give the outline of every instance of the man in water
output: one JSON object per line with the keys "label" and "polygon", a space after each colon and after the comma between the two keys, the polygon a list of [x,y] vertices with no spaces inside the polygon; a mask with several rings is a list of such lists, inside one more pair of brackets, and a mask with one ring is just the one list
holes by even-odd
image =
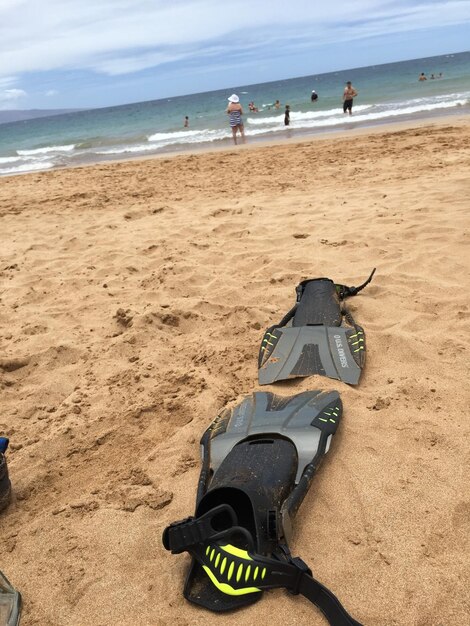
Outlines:
{"label": "man in water", "polygon": [[357,96],[357,92],[352,85],[351,81],[347,81],[346,86],[344,90],[343,97],[343,111],[345,114],[348,110],[350,115],[352,114],[353,98]]}
{"label": "man in water", "polygon": [[315,90],[312,90],[311,97],[311,101],[314,102],[318,99],[318,95]]}
{"label": "man in water", "polygon": [[424,72],[422,72],[419,77],[418,79],[420,82],[428,80],[427,79],[425,75]]}

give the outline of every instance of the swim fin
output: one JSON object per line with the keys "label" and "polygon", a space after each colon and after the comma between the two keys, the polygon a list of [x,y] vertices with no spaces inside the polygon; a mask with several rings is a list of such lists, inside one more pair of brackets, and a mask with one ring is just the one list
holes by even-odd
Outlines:
{"label": "swim fin", "polygon": [[281,380],[318,374],[346,382],[354,385],[358,383],[365,360],[365,336],[363,328],[357,324],[341,302],[348,297],[355,295],[371,281],[375,271],[375,267],[368,279],[358,287],[349,287],[335,283],[327,278],[312,279],[301,282],[296,289],[298,302],[277,325],[268,328],[262,341],[258,363],[260,384],[265,385]]}
{"label": "swim fin", "polygon": [[292,557],[288,548],[292,520],[309,488],[314,474],[326,453],[341,418],[342,406],[338,392],[309,391],[294,396],[282,397],[266,392],[253,393],[232,409],[224,409],[202,436],[202,468],[199,480],[195,515],[166,527],[162,538],[165,548],[176,554],[187,551],[192,555],[192,564],[185,584],[184,595],[189,601],[213,611],[221,612],[240,608],[258,601],[264,589],[286,588],[293,594],[302,594],[323,611],[331,626],[361,626],[347,612],[335,596],[312,577],[310,569],[301,559]]}

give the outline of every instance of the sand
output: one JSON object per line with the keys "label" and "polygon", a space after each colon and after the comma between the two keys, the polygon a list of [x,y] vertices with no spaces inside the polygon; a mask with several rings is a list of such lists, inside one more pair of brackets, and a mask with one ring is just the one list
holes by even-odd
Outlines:
{"label": "sand", "polygon": [[222,407],[257,389],[257,353],[264,328],[278,321],[293,303],[295,286],[302,279],[325,275],[348,284],[359,284],[376,265],[375,281],[349,305],[368,335],[367,367],[357,389],[325,378],[314,377],[265,388],[285,396],[314,388],[340,390],[345,408],[342,424],[298,516],[292,548],[341,599],[354,617],[367,626],[462,626],[469,623],[469,495],[468,355],[469,305],[470,121],[453,119],[412,127],[220,152],[99,165],[0,179],[0,394],[0,433],[12,438],[8,459],[15,497],[9,509],[0,516],[0,568],[24,595],[23,625],[253,625],[327,624],[316,607],[282,591],[268,592],[257,605],[232,615],[217,616],[188,605],[181,595],[188,555],[172,556],[160,546],[164,525],[192,513],[199,468],[199,437]]}

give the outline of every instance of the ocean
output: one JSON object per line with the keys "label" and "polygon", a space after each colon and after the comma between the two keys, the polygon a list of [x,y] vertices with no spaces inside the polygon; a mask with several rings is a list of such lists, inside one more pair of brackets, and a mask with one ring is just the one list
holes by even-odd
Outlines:
{"label": "ocean", "polygon": [[[233,145],[226,110],[228,96],[237,93],[243,106],[247,142],[276,139],[352,129],[403,120],[422,119],[439,115],[470,114],[470,52],[465,52],[394,63],[366,67],[245,86],[236,86],[227,89],[106,108],[88,110],[0,125],[0,176],[81,164],[212,147]],[[346,80],[351,80],[357,92],[351,117],[343,115],[342,94]],[[290,127],[284,127],[284,106],[290,104]],[[319,99],[312,104],[310,96],[313,89],[318,93]],[[248,105],[253,100],[259,112],[249,112]],[[429,80],[421,82],[417,79],[423,71]],[[273,102],[280,100],[281,109],[274,109]],[[189,116],[189,128],[184,127],[184,117]]]}

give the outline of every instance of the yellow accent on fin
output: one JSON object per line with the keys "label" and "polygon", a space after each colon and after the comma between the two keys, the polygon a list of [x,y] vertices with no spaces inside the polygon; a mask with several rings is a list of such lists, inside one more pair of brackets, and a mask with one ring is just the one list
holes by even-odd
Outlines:
{"label": "yellow accent on fin", "polygon": [[243,573],[243,564],[240,564],[238,568],[237,574],[236,577],[238,583]]}
{"label": "yellow accent on fin", "polygon": [[231,586],[225,583],[218,581],[216,577],[213,573],[207,566],[203,566],[203,568],[216,588],[223,593],[234,596],[245,595],[251,593],[259,592],[260,589],[253,587],[247,587],[240,589],[235,589]]}
{"label": "yellow accent on fin", "polygon": [[225,570],[226,564],[227,563],[227,559],[225,556],[222,561],[222,562],[221,566],[220,571],[222,575]]}
{"label": "yellow accent on fin", "polygon": [[257,579],[259,570],[259,569],[258,565],[255,569],[253,577],[255,581]]}
{"label": "yellow accent on fin", "polygon": [[209,546],[211,545],[207,546],[206,551],[206,556],[209,554],[211,547]]}
{"label": "yellow accent on fin", "polygon": [[248,565],[246,569],[245,576],[245,582],[248,581],[250,575],[251,569],[251,565]]}
{"label": "yellow accent on fin", "polygon": [[221,549],[230,554],[234,556],[252,561],[252,560],[247,551],[242,549],[237,548],[237,547],[230,544],[227,544],[223,546],[220,546]]}
{"label": "yellow accent on fin", "polygon": [[264,579],[267,571],[266,567],[265,569],[264,567],[261,575],[261,578]]}
{"label": "yellow accent on fin", "polygon": [[216,557],[214,565],[216,569],[217,568],[221,557],[220,553],[218,553]]}
{"label": "yellow accent on fin", "polygon": [[230,564],[228,571],[227,578],[230,581],[233,574],[234,567],[235,563],[232,561]]}

